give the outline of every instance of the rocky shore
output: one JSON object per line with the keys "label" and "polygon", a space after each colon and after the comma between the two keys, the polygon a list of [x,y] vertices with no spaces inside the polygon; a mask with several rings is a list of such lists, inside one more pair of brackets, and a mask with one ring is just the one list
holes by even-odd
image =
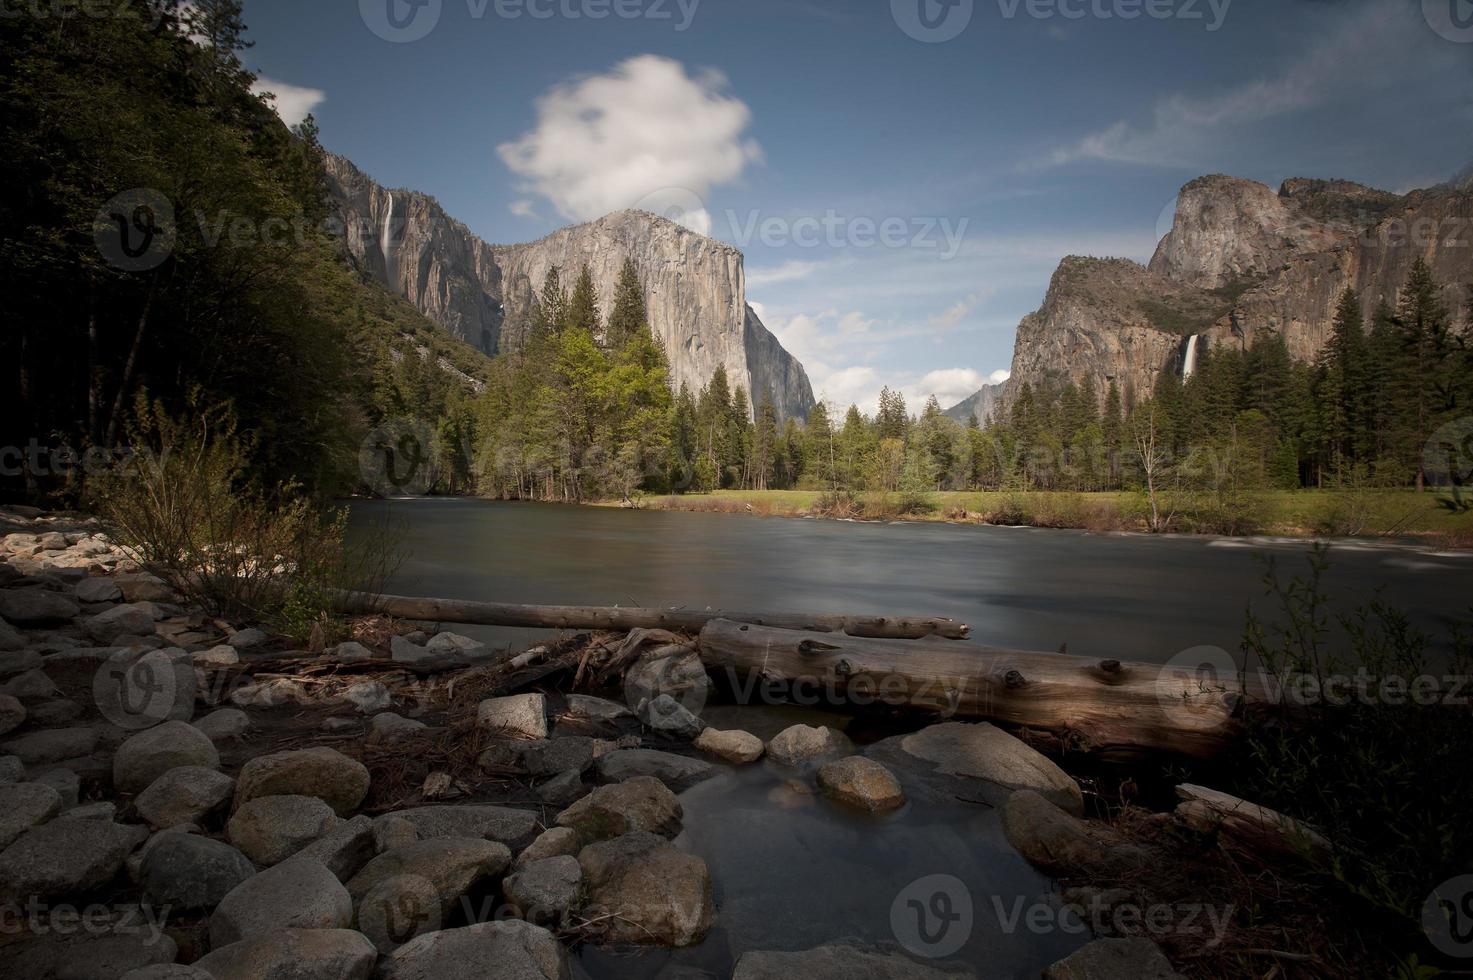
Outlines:
{"label": "rocky shore", "polygon": [[[942,723],[859,747],[837,729],[796,725],[768,738],[705,726],[699,716],[712,684],[691,640],[659,631],[571,636],[511,657],[456,633],[373,619],[357,623],[354,640],[302,650],[260,628],[205,616],[86,520],[0,511],[0,902],[5,910],[0,973],[46,980],[182,978],[567,978],[586,975],[579,947],[682,949],[702,944],[722,917],[708,863],[676,842],[686,819],[679,793],[732,767],[771,766],[793,791],[879,822],[916,801],[997,808],[1008,842],[1034,866],[1067,886],[1049,900],[1081,909],[1146,904],[1165,853],[1151,838],[1166,826],[1228,836],[1234,830],[1203,803],[1143,819],[1146,834],[1088,818],[1079,782],[1021,740],[988,724]],[[836,941],[810,950],[732,950],[733,977],[989,977],[980,965],[918,955],[904,945]],[[1145,937],[1097,927],[1045,978],[1175,978],[1164,949],[1198,936]],[[683,969],[660,977],[715,976]]]}

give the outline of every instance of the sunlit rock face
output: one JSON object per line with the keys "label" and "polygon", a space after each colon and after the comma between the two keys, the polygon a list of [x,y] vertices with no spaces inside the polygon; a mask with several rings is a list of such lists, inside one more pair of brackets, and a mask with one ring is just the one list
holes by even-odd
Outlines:
{"label": "sunlit rock face", "polygon": [[488,245],[446,214],[433,198],[413,191],[384,189],[344,158],[328,156],[329,185],[342,220],[348,252],[360,268],[391,287],[452,334],[488,354],[519,350],[524,345],[539,290],[550,267],[559,266],[566,287],[587,264],[598,288],[600,308],[607,314],[625,258],[632,259],[644,283],[651,328],[666,346],[675,385],[687,384],[697,393],[719,365],[725,367],[732,385],[744,387],[754,407],[770,398],[780,418],[805,418],[815,401],[805,372],[747,305],[742,252],[646,211],[621,211],[591,222],[561,229],[536,242],[516,245]]}

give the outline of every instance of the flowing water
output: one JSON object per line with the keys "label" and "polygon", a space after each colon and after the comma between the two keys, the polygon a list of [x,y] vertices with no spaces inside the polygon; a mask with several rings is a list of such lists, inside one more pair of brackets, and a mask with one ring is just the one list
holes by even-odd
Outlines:
{"label": "flowing water", "polygon": [[[746,610],[941,615],[971,623],[978,641],[1001,646],[1160,662],[1187,648],[1210,645],[1236,650],[1248,605],[1271,611],[1263,592],[1264,557],[1294,574],[1305,570],[1305,542],[1103,535],[1083,532],[921,524],[886,525],[448,500],[407,500],[354,504],[355,529],[386,521],[403,525],[410,554],[387,588],[401,594],[526,603],[715,607]],[[649,980],[730,976],[734,961],[748,949],[799,950],[842,939],[892,944],[905,935],[913,952],[963,963],[984,978],[1031,977],[1088,940],[1058,916],[1056,887],[1015,853],[1002,836],[997,810],[983,802],[912,795],[903,809],[877,818],[851,812],[811,793],[812,782],[764,763],[729,770],[682,793],[686,827],[677,843],[707,860],[719,913],[715,930],[695,949],[630,954],[583,947],[576,962],[589,977]],[[1380,594],[1434,631],[1467,608],[1473,577],[1473,556],[1346,541],[1333,547],[1326,585],[1342,609]],[[793,722],[848,726],[848,716],[809,708],[709,706],[704,720],[718,728],[744,728],[766,739]],[[940,946],[917,946],[911,921],[945,891],[947,913],[972,910]],[[532,640],[530,632],[455,626],[456,630],[514,645]]]}

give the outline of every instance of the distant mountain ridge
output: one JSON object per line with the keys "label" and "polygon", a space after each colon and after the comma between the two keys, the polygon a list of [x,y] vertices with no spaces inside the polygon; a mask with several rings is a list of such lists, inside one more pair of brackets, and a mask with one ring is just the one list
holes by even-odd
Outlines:
{"label": "distant mountain ridge", "polygon": [[1294,358],[1312,361],[1327,340],[1338,300],[1348,286],[1359,291],[1367,324],[1382,301],[1392,305],[1416,258],[1424,258],[1443,287],[1446,305],[1466,330],[1473,295],[1473,170],[1472,166],[1447,184],[1400,195],[1341,180],[1290,179],[1276,191],[1256,181],[1219,175],[1197,178],[1181,189],[1173,224],[1146,267],[1130,260],[1069,256],[1055,270],[1042,306],[1019,322],[1009,380],[997,389],[981,391],[947,412],[962,419],[985,405],[989,414],[1004,409],[1021,384],[1092,380],[1101,399],[1113,379],[1125,397],[1147,398],[1163,371],[1182,371],[1188,350],[1219,345],[1249,346],[1262,333],[1282,334]]}
{"label": "distant mountain ridge", "polygon": [[598,287],[600,308],[607,314],[624,259],[632,259],[644,283],[651,328],[666,346],[675,385],[688,384],[695,393],[708,382],[718,365],[725,367],[731,384],[746,389],[753,409],[770,398],[780,419],[805,419],[815,400],[804,367],[783,348],[746,301],[744,261],[741,251],[645,211],[621,211],[592,222],[560,229],[535,242],[511,245],[488,245],[451,217],[428,194],[382,187],[342,156],[327,155],[329,185],[344,224],[348,250],[354,262],[458,338],[489,355],[522,349],[545,275],[552,266],[560,266],[567,285],[586,263]]}

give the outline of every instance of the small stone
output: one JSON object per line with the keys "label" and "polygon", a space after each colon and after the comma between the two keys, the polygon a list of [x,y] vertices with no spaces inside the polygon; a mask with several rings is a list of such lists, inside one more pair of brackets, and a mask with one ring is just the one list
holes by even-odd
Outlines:
{"label": "small stone", "polygon": [[1153,941],[1143,937],[1096,939],[1043,971],[1043,980],[1109,980],[1115,978],[1134,980],[1183,980]]}
{"label": "small stone", "polygon": [[739,764],[745,764],[757,761],[764,753],[765,747],[762,741],[754,735],[742,730],[721,731],[713,728],[705,728],[695,740],[694,746],[702,751],[728,762]]}
{"label": "small stone", "polygon": [[[58,819],[83,819],[112,821],[117,811],[117,805],[110,801],[99,801],[77,806],[63,812]],[[143,836],[147,837],[147,832],[143,830]]]}
{"label": "small stone", "polygon": [[825,764],[818,772],[817,783],[824,794],[839,802],[874,813],[888,811],[903,805],[905,797],[899,782],[892,772],[877,762],[858,755]]}
{"label": "small stone", "polygon": [[26,766],[46,765],[90,755],[96,747],[98,739],[98,731],[88,726],[32,732],[10,740],[0,746],[5,752],[19,757]]}
{"label": "small stone", "polygon": [[350,815],[362,802],[370,787],[370,774],[362,764],[331,748],[317,747],[266,755],[249,760],[242,768],[237,780],[236,806],[257,797],[276,795],[311,795],[323,800],[340,816]]}
{"label": "small stone", "polygon": [[339,644],[328,652],[328,659],[341,663],[357,663],[375,659],[375,654],[366,647],[359,643],[351,641],[347,641]]}
{"label": "small stone", "polygon": [[157,778],[171,769],[186,766],[195,766],[213,770],[219,768],[220,760],[213,743],[203,732],[186,722],[175,720],[166,722],[131,736],[118,748],[113,761],[113,784],[120,792],[135,793],[144,789]]}
{"label": "small stone", "polygon": [[834,755],[853,753],[853,743],[842,733],[833,728],[808,726],[799,724],[791,727],[778,734],[767,744],[767,756],[781,765],[795,766]]}
{"label": "small stone", "polygon": [[519,869],[537,861],[565,855],[575,856],[584,844],[577,831],[569,827],[558,826],[550,828],[542,833],[525,849],[519,854],[513,863],[513,869]]}
{"label": "small stone", "polygon": [[715,921],[710,873],[703,859],[682,851],[660,836],[640,831],[584,847],[578,857],[587,893],[586,914],[590,919],[607,916],[601,923],[604,939],[611,942],[686,947],[700,942]]}
{"label": "small stone", "polygon": [[406,718],[393,712],[384,712],[373,717],[371,721],[372,737],[375,741],[389,741],[426,730],[427,726],[423,723],[413,719]]}
{"label": "small stone", "polygon": [[118,585],[109,578],[103,577],[89,577],[77,583],[73,588],[74,593],[80,602],[89,603],[100,603],[116,601],[122,598],[122,592]]}
{"label": "small stone", "polygon": [[320,727],[323,731],[336,734],[359,729],[361,725],[360,721],[354,718],[334,716],[324,719]]}
{"label": "small stone", "polygon": [[426,645],[426,650],[439,657],[462,660],[469,662],[484,658],[487,654],[487,646],[483,643],[453,632],[442,632],[430,639]]}
{"label": "small stone", "polygon": [[299,796],[266,796],[252,799],[241,806],[228,821],[227,832],[230,841],[258,866],[270,866],[279,863],[335,829],[340,820],[328,805],[315,797]]}
{"label": "small stone", "polygon": [[[1083,796],[1076,781],[1049,759],[1017,738],[988,723],[949,722],[930,726],[917,732],[888,739],[871,747],[868,754],[881,755],[889,762],[908,757],[942,774],[979,779],[991,785],[1009,788],[1034,790],[1054,804],[1077,816],[1084,814]],[[895,756],[896,748],[904,756]]]}
{"label": "small stone", "polygon": [[522,773],[526,771],[522,759],[522,755],[513,743],[503,742],[494,742],[487,746],[477,758],[477,764],[480,768],[512,773]]}
{"label": "small stone", "polygon": [[532,776],[547,776],[575,770],[581,773],[587,771],[594,763],[594,739],[582,736],[568,736],[526,743],[521,753],[522,766]]}
{"label": "small stone", "polygon": [[545,700],[543,694],[533,693],[485,700],[480,703],[477,715],[478,725],[483,728],[534,739],[545,739],[548,735]]}
{"label": "small stone", "polygon": [[197,652],[192,655],[193,662],[196,666],[205,667],[222,667],[231,666],[239,663],[240,657],[236,649],[226,644],[222,644],[203,651]]}
{"label": "small stone", "polygon": [[62,810],[62,799],[52,787],[39,783],[16,783],[0,784],[0,851],[7,847],[28,830],[52,819]]}
{"label": "small stone", "polygon": [[139,881],[145,896],[157,906],[174,906],[176,911],[209,910],[218,905],[230,892],[256,873],[256,869],[244,855],[227,843],[171,829],[158,835],[148,845],[140,868]]}
{"label": "small stone", "polygon": [[126,573],[113,575],[113,581],[120,589],[128,602],[167,602],[175,598],[173,591],[163,580],[151,575],[136,573]]}
{"label": "small stone", "polygon": [[209,919],[210,943],[215,949],[250,937],[270,935],[282,929],[345,929],[352,923],[353,905],[346,888],[330,870],[320,863],[308,860],[292,860],[263,871],[242,883],[225,896]]}
{"label": "small stone", "polygon": [[633,714],[625,705],[604,699],[583,695],[571,694],[566,697],[567,713],[570,717],[602,722],[611,722],[626,718],[632,718]]}
{"label": "small stone", "polygon": [[359,932],[341,929],[284,929],[268,935],[258,935],[214,950],[196,962],[195,966],[215,980],[367,980],[373,973],[378,954],[372,943]]}
{"label": "small stone", "polygon": [[424,933],[384,957],[379,969],[380,980],[489,980],[494,977],[515,980],[566,980],[571,974],[566,952],[554,936],[545,929],[521,921],[498,921]]}
{"label": "small stone", "polygon": [[0,694],[0,735],[7,734],[17,728],[24,723],[27,717],[27,711],[18,698],[8,694]]}
{"label": "small stone", "polygon": [[359,681],[349,686],[341,696],[342,700],[352,704],[363,714],[370,714],[392,706],[394,702],[391,694],[385,685],[377,681]]}
{"label": "small stone", "polygon": [[558,856],[531,863],[505,878],[502,889],[513,913],[521,919],[540,925],[561,925],[579,902],[582,880],[582,871],[577,858],[570,856]]}
{"label": "small stone", "polygon": [[461,897],[473,888],[503,872],[510,863],[510,852],[504,845],[486,840],[454,839],[423,840],[389,851],[372,859],[346,885],[355,902],[360,921],[365,914],[363,900],[374,887],[387,879],[405,877],[419,878],[429,883],[432,893],[438,897],[441,921],[459,906]]}
{"label": "small stone", "polygon": [[585,843],[619,836],[635,831],[645,831],[669,837],[679,834],[683,817],[683,809],[677,797],[664,783],[653,777],[633,777],[618,784],[598,788],[557,815],[555,822],[558,826],[573,829]]}
{"label": "small stone", "polygon": [[251,724],[249,716],[241,710],[232,708],[222,708],[194,721],[192,725],[213,741],[218,741],[242,736],[250,730]]}
{"label": "small stone", "polygon": [[115,606],[107,611],[84,621],[84,629],[95,642],[104,645],[115,645],[120,638],[127,636],[148,636],[154,633],[155,616],[150,604],[134,603]]}
{"label": "small stone", "polygon": [[536,787],[537,797],[546,803],[555,806],[567,806],[587,793],[580,771],[570,770],[554,777]]}
{"label": "small stone", "polygon": [[169,770],[150,783],[133,801],[139,815],[153,827],[160,830],[182,824],[198,823],[206,816],[224,806],[233,791],[234,782],[229,776],[209,768],[193,766],[184,766]]}
{"label": "small stone", "polygon": [[59,696],[60,692],[54,682],[41,669],[33,669],[17,675],[0,687],[4,694],[20,700],[40,700]]}
{"label": "small stone", "polygon": [[620,749],[600,757],[596,764],[599,775],[605,781],[618,782],[641,776],[654,776],[673,788],[683,788],[716,775],[717,768],[702,760],[651,749]]}
{"label": "small stone", "polygon": [[536,832],[537,820],[534,814],[525,810],[489,805],[448,805],[419,807],[396,811],[395,816],[410,822],[415,828],[421,840],[456,838],[486,839],[511,846],[518,846],[531,839]]}
{"label": "small stone", "polygon": [[269,640],[269,636],[264,631],[254,628],[249,628],[235,633],[226,640],[227,644],[237,650],[252,650],[263,645]]}

